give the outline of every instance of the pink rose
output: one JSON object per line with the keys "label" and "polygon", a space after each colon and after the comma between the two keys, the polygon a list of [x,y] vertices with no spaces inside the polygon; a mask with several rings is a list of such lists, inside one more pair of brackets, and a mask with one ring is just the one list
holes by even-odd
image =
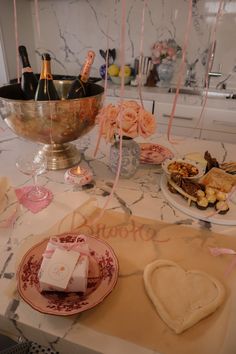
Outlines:
{"label": "pink rose", "polygon": [[107,142],[111,141],[114,139],[114,135],[116,130],[117,122],[117,118],[119,111],[118,107],[115,106],[111,104],[107,106],[102,108],[96,118],[97,121],[100,125],[101,129],[101,133]]}
{"label": "pink rose", "polygon": [[[134,109],[137,112],[137,114],[140,108],[140,106],[136,101],[132,100],[127,100],[129,101],[123,101],[122,105],[123,109],[130,108]],[[120,106],[121,108],[121,105]]]}
{"label": "pink rose", "polygon": [[154,116],[150,113],[141,108],[138,115],[139,123],[139,134],[144,137],[144,138],[149,136],[155,132],[156,126],[156,120]]}
{"label": "pink rose", "polygon": [[132,108],[123,108],[120,113],[119,117],[118,118],[118,128],[117,133],[119,133],[119,128],[123,129],[122,130],[122,134],[129,137],[134,138],[138,136],[138,113]]}

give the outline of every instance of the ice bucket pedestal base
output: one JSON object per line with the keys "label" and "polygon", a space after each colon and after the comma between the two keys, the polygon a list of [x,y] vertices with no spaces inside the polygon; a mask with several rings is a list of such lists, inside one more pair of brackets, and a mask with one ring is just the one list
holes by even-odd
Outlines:
{"label": "ice bucket pedestal base", "polygon": [[45,155],[47,160],[47,169],[50,170],[56,170],[65,169],[73,166],[79,163],[81,159],[81,154],[79,150],[74,145],[70,143],[65,143],[67,144],[45,144],[39,152],[41,154]]}

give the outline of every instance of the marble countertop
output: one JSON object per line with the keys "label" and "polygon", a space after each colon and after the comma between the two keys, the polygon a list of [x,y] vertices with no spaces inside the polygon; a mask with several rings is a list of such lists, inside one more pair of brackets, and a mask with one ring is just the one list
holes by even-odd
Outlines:
{"label": "marble countertop", "polygon": [[[83,157],[81,166],[88,166],[94,173],[94,182],[87,188],[80,188],[64,183],[64,170],[56,171],[50,171],[39,177],[39,182],[53,192],[54,198],[50,205],[37,214],[33,214],[21,206],[15,222],[12,227],[0,229],[0,274],[1,294],[0,313],[1,323],[0,328],[6,332],[16,334],[38,342],[62,353],[77,353],[132,354],[150,354],[154,352],[118,338],[99,333],[84,326],[80,325],[80,316],[75,316],[64,318],[55,316],[45,315],[34,310],[17,296],[13,296],[10,290],[15,277],[15,256],[18,246],[30,235],[44,232],[91,197],[95,197],[98,201],[99,206],[103,206],[114,182],[114,176],[110,171],[108,166],[109,146],[102,142],[98,154],[94,158],[94,148],[96,141],[96,127],[92,132],[73,143],[81,150]],[[152,165],[141,165],[135,176],[131,179],[120,179],[115,194],[108,207],[110,209],[175,224],[191,225],[193,227],[206,229],[234,236],[236,231],[236,226],[219,225],[194,219],[170,205],[164,197],[160,188],[160,179],[162,172],[160,166]],[[31,183],[30,178],[17,171],[15,164],[17,155],[35,147],[35,144],[20,139],[6,127],[5,123],[1,121],[0,130],[0,156],[1,176],[7,176],[14,187],[21,187]],[[202,141],[186,138],[179,140],[174,144],[169,143],[164,136],[156,135],[149,140],[169,147],[174,153],[182,155],[190,151],[203,153],[208,149],[220,162],[233,160],[235,156],[235,145],[209,141]]]}

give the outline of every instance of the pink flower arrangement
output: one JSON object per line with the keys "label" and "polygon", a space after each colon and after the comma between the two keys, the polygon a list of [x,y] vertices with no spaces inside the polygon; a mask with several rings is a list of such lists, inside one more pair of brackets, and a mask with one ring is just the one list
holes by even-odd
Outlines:
{"label": "pink flower arrangement", "polygon": [[177,57],[181,52],[181,47],[178,46],[174,39],[170,39],[167,41],[159,41],[155,43],[152,47],[152,60],[153,64],[159,64],[163,62],[174,61],[175,61]]}
{"label": "pink flower arrangement", "polygon": [[155,132],[156,126],[156,120],[154,116],[143,108],[135,101],[129,100],[131,101],[124,101],[122,104],[118,102],[118,105],[109,104],[101,109],[97,117],[97,121],[100,125],[100,132],[106,141],[111,143],[114,142],[116,136],[122,135],[127,137],[134,138],[141,136],[145,138],[151,135]]}

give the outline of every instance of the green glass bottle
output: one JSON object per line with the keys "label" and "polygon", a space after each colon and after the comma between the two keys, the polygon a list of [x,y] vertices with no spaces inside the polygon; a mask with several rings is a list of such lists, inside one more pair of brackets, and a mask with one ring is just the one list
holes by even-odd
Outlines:
{"label": "green glass bottle", "polygon": [[35,98],[36,88],[37,90],[38,81],[34,73],[30,64],[27,51],[25,46],[22,45],[18,47],[18,49],[22,64],[22,65],[21,88],[24,94],[25,99],[29,100]]}

